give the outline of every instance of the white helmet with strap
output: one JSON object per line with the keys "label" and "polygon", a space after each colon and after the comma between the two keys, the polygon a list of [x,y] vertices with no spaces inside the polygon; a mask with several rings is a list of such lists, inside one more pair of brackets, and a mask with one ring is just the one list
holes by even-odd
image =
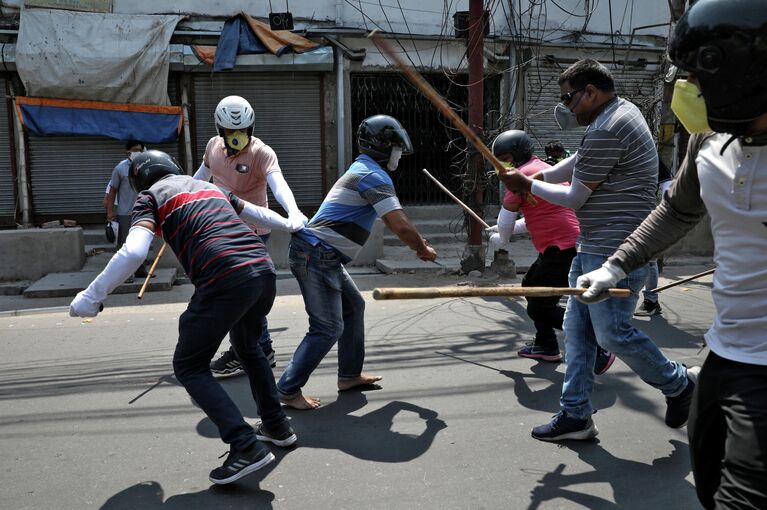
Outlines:
{"label": "white helmet with strap", "polygon": [[236,130],[245,130],[250,128],[251,132],[255,122],[255,114],[249,102],[240,96],[227,96],[220,101],[217,106],[214,115],[217,130],[225,129]]}

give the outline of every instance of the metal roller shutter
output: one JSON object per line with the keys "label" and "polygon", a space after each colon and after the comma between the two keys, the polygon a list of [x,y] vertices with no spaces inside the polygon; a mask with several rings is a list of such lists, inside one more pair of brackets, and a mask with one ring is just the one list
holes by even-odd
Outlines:
{"label": "metal roller shutter", "polygon": [[[211,75],[207,74],[194,76],[194,100],[191,106],[195,130],[196,158],[195,165],[200,166],[208,140],[216,134],[213,115],[216,106],[221,99],[229,95],[239,95],[248,100],[254,109],[256,117],[254,134],[275,150],[283,173],[300,207],[308,210],[319,205],[324,197],[323,186],[320,75],[312,73],[232,73]],[[270,205],[276,203],[270,195]]]}
{"label": "metal roller shutter", "polygon": [[[0,102],[0,145],[7,150],[0,150],[0,221],[3,223],[10,223],[14,220],[16,199],[14,191],[13,173],[11,167],[11,153],[10,130],[13,126],[9,124],[7,102],[4,97]],[[5,80],[0,79],[0,88],[4,93],[6,89],[6,84]]]}
{"label": "metal roller shutter", "polygon": [[[106,138],[94,137],[39,137],[29,136],[28,140],[32,195],[34,215],[58,218],[68,218],[89,214],[105,214],[103,203],[105,191],[115,165],[125,157],[124,142]],[[165,151],[178,159],[178,143],[173,143],[151,145],[147,148]],[[175,80],[169,80],[169,94],[172,104],[179,104],[176,98]]]}
{"label": "metal roller shutter", "polygon": [[[543,158],[545,144],[552,140],[560,140],[569,152],[575,152],[579,146],[586,128],[563,131],[559,129],[554,120],[554,110],[561,94],[558,82],[560,74],[570,64],[562,64],[540,61],[526,71],[525,128],[532,138],[536,146],[536,153]],[[654,109],[658,103],[655,101],[657,84],[661,77],[660,71],[656,65],[649,64],[645,67],[624,67],[619,65],[616,70],[608,66],[613,75],[618,95],[635,103],[642,111],[654,132]]]}

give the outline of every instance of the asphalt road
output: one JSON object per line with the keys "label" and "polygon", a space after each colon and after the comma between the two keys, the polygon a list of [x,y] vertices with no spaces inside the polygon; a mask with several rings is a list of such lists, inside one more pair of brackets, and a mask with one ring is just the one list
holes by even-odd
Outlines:
{"label": "asphalt road", "polygon": [[[367,371],[385,376],[378,391],[337,393],[335,386],[336,355],[333,349],[312,377],[304,392],[322,398],[323,406],[314,411],[287,411],[299,436],[298,447],[282,450],[273,447],[277,461],[230,487],[213,487],[206,477],[227,448],[217,437],[216,429],[172,377],[171,359],[177,333],[177,320],[193,290],[189,285],[148,296],[138,305],[134,296],[110,296],[104,312],[92,321],[70,318],[63,312],[0,316],[0,455],[3,475],[0,509],[257,509],[265,508],[480,509],[697,509],[685,429],[672,430],[663,426],[664,398],[619,361],[598,381],[594,395],[599,436],[594,442],[542,443],[530,438],[530,427],[546,422],[556,411],[565,365],[535,362],[517,357],[515,352],[533,337],[522,299],[488,298],[394,301],[372,301],[373,287],[444,285],[457,283],[459,277],[412,275],[355,277],[367,300]],[[709,278],[664,292],[661,298],[664,315],[635,322],[652,336],[669,357],[691,365],[702,362],[701,337],[713,318]],[[280,374],[307,328],[306,314],[294,280],[279,280],[278,297],[270,317]],[[232,378],[223,383],[250,422],[256,423],[257,411],[244,378]],[[69,299],[36,300],[3,298],[0,304],[4,310],[64,305]],[[692,275],[705,267],[669,267],[667,277]]]}

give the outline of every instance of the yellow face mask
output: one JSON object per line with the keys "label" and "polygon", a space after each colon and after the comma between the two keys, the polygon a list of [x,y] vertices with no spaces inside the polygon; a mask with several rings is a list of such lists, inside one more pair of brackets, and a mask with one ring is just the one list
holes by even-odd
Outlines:
{"label": "yellow face mask", "polygon": [[235,130],[225,136],[226,146],[236,151],[242,150],[249,142],[249,137],[246,131],[240,130]]}
{"label": "yellow face mask", "polygon": [[688,132],[691,134],[711,131],[708,121],[706,105],[699,88],[694,84],[686,80],[677,79],[675,85],[671,103],[671,108],[673,112]]}

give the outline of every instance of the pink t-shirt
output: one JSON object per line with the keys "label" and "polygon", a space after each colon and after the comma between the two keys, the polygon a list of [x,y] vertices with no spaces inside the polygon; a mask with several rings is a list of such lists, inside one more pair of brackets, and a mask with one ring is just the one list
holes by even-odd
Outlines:
{"label": "pink t-shirt", "polygon": [[[527,200],[523,203],[520,196],[506,190],[504,196],[504,205],[518,205],[526,220],[526,224],[535,248],[539,253],[543,253],[548,247],[555,246],[562,250],[574,247],[579,234],[579,223],[573,210],[546,201],[536,195],[537,205],[532,205]],[[550,167],[534,155],[531,160],[517,169],[526,175],[531,176]]]}
{"label": "pink t-shirt", "polygon": [[[203,159],[206,166],[210,169],[214,184],[256,205],[268,208],[267,194],[266,189],[267,185],[266,176],[275,172],[281,172],[276,154],[273,149],[256,137],[251,137],[250,142],[243,150],[233,156],[227,156],[226,146],[223,137],[217,136],[210,139],[207,145]],[[271,229],[258,227],[250,225],[258,234],[268,234]]]}

